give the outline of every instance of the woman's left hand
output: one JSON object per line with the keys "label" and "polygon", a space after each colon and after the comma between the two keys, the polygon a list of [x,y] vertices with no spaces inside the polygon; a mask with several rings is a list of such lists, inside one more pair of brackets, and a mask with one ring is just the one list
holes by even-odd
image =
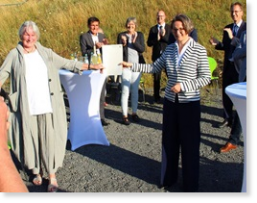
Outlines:
{"label": "woman's left hand", "polygon": [[132,36],[132,41],[134,44],[138,35],[136,31]]}

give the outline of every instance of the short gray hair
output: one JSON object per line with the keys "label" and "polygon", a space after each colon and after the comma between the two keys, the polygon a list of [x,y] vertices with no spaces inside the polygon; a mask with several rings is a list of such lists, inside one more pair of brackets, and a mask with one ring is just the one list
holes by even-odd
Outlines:
{"label": "short gray hair", "polygon": [[130,21],[131,22],[132,21],[137,27],[137,21],[135,17],[131,17],[127,18],[125,26],[126,28]]}
{"label": "short gray hair", "polygon": [[38,41],[40,37],[40,34],[39,29],[35,22],[31,21],[25,21],[21,26],[18,33],[20,40],[22,40],[22,37],[25,32],[27,29],[28,28],[32,28],[32,30],[36,33],[37,39]]}

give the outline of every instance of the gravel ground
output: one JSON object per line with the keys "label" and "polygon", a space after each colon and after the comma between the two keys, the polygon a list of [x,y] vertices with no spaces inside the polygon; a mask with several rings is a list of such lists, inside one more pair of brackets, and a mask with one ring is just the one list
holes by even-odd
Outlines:
{"label": "gravel ground", "polygon": [[[110,125],[103,128],[110,143],[110,146],[94,145],[85,145],[72,152],[69,141],[67,142],[66,153],[63,165],[57,172],[57,176],[60,192],[79,192],[83,193],[106,192],[128,192],[147,193],[182,192],[181,187],[182,183],[181,168],[178,184],[166,191],[162,188],[158,187],[160,179],[161,153],[162,104],[152,104],[152,94],[149,89],[146,94],[146,102],[139,102],[138,116],[143,120],[138,124],[132,122],[129,126],[121,125],[121,108],[113,95],[107,95],[106,117]],[[202,89],[202,109],[201,130],[202,132],[200,150],[200,169],[199,192],[240,192],[242,183],[244,158],[243,143],[242,137],[237,149],[227,153],[219,154],[219,148],[226,143],[230,130],[228,127],[221,129],[213,127],[217,123],[222,122],[222,108],[220,95],[215,93],[211,88]],[[26,180],[27,175],[20,170],[21,175],[30,192],[46,192],[47,188],[47,180],[44,180],[43,186],[34,186],[31,182]],[[139,99],[142,101],[142,94]]]}

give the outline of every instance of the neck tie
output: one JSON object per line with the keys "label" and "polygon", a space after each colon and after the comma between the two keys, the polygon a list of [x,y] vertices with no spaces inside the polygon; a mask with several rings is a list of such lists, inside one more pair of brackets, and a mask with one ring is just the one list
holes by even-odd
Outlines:
{"label": "neck tie", "polygon": [[236,36],[238,30],[238,26],[235,24],[233,28],[233,36]]}
{"label": "neck tie", "polygon": [[162,31],[163,26],[161,26],[159,27],[160,31],[161,36],[163,33],[163,29]]}

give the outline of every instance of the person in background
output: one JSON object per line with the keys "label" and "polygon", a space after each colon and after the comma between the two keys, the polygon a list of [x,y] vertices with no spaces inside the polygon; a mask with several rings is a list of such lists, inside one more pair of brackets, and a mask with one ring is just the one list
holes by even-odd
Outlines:
{"label": "person in background", "polygon": [[58,168],[62,166],[65,153],[67,138],[67,125],[66,112],[63,97],[63,93],[59,77],[58,70],[64,68],[79,73],[83,70],[94,69],[103,69],[102,64],[98,65],[90,65],[75,61],[66,59],[58,55],[50,49],[41,45],[39,41],[40,34],[39,29],[35,22],[31,21],[26,21],[21,26],[19,30],[20,41],[16,47],[9,52],[0,69],[0,82],[3,84],[10,77],[10,91],[8,96],[9,100],[10,115],[9,120],[10,124],[9,135],[9,140],[12,150],[19,161],[32,171],[34,177],[32,181],[35,185],[42,185],[43,166],[48,174],[49,182],[47,192],[55,192],[59,189],[56,177],[56,172]]}
{"label": "person in background", "polygon": [[[7,143],[8,142],[7,135],[7,131],[9,127],[8,117],[9,113],[8,109],[4,101],[4,97],[0,97],[0,192],[28,192],[28,190],[21,178],[13,162]],[[0,92],[1,90],[1,83],[0,85]]]}
{"label": "person in background", "polygon": [[[231,57],[230,61],[234,62],[234,65],[239,75],[238,82],[242,82],[246,81],[246,37],[246,31],[243,31],[240,38],[234,37],[231,29],[227,28],[225,28],[225,32],[226,30],[231,40],[231,45],[235,47],[237,47],[236,48],[232,54],[232,59]],[[234,118],[231,129],[230,135],[227,142],[226,143],[220,150],[221,153],[226,152],[233,150],[237,148],[237,145],[240,140],[240,137],[242,133],[242,129],[239,117],[237,112],[236,110],[234,117]]]}
{"label": "person in background", "polygon": [[[152,55],[151,57],[153,62],[158,58],[159,58],[166,48],[166,47],[169,43],[171,35],[174,38],[172,34],[171,33],[171,29],[169,24],[165,23],[166,16],[164,11],[160,9],[157,13],[156,20],[157,20],[157,24],[150,28],[150,29],[147,41],[147,45],[152,48]],[[154,102],[159,103],[161,102],[160,90],[161,72],[159,73],[154,73],[153,75],[153,79],[154,85],[153,83],[154,89],[154,95],[153,93],[154,98]]]}
{"label": "person in background", "polygon": [[[104,35],[103,42],[104,44],[108,44],[108,41],[106,37]],[[104,33],[103,29],[99,27],[98,32],[99,33],[105,34]],[[106,107],[108,106],[108,102],[107,104],[106,99],[103,104],[105,108]],[[105,97],[106,95],[107,89],[105,92]],[[112,78],[112,76],[109,76],[109,78]]]}
{"label": "person in background", "polygon": [[[89,61],[91,61],[91,53],[93,53],[94,46],[96,46],[96,52],[102,54],[102,49],[101,49],[104,44],[107,44],[107,41],[103,33],[99,32],[100,20],[96,17],[92,17],[88,18],[87,22],[88,28],[89,30],[81,35],[80,36],[80,44],[81,50],[83,57],[86,53],[89,57]],[[105,81],[102,88],[99,105],[101,121],[102,125],[106,126],[110,124],[106,121],[105,114],[105,109],[104,111],[105,104],[106,84],[107,80],[105,80]]]}
{"label": "person in background", "polygon": [[[118,34],[117,43],[123,45],[123,60],[128,62],[132,62],[139,63],[137,62],[145,63],[142,53],[145,51],[145,47],[144,36],[142,32],[136,31],[137,25],[137,21],[135,17],[129,17],[126,21],[125,26],[128,30]],[[134,122],[138,122],[141,120],[137,114],[138,102],[138,88],[141,76],[141,73],[132,72],[130,69],[123,69],[121,86],[122,90],[121,100],[122,114],[122,123],[126,125],[130,124],[128,117],[128,102],[130,93],[131,93],[132,119]]]}
{"label": "person in background", "polygon": [[176,40],[176,42],[169,45],[159,58],[152,64],[143,64],[123,62],[123,67],[132,67],[132,71],[139,72],[156,73],[166,69],[168,77],[163,106],[162,148],[161,179],[161,185],[167,189],[175,184],[178,178],[179,158],[181,148],[182,164],[183,188],[184,192],[195,192],[198,190],[199,172],[199,158],[200,138],[201,134],[200,129],[200,118],[201,114],[200,105],[200,89],[210,83],[211,78],[206,48],[193,40],[189,35],[192,29],[191,21],[185,14],[180,14],[175,16],[171,23],[172,32]]}
{"label": "person in background", "polygon": [[244,22],[242,18],[243,16],[243,7],[241,3],[240,2],[236,2],[231,4],[230,8],[231,16],[233,23],[226,25],[223,31],[223,37],[222,42],[218,41],[216,38],[212,37],[209,40],[212,45],[215,46],[215,49],[224,51],[223,73],[222,74],[222,98],[224,113],[223,112],[224,121],[220,124],[217,127],[222,128],[226,126],[231,127],[233,122],[233,104],[231,100],[227,94],[225,92],[225,88],[230,85],[238,82],[238,73],[235,67],[234,63],[229,60],[232,56],[232,54],[235,48],[232,44],[231,46],[231,40],[227,33],[226,28],[231,29],[234,37],[240,38],[242,32],[246,30],[246,22]]}
{"label": "person in background", "polygon": [[189,36],[192,38],[197,42],[198,42],[198,36],[197,29],[194,27],[190,33]]}

